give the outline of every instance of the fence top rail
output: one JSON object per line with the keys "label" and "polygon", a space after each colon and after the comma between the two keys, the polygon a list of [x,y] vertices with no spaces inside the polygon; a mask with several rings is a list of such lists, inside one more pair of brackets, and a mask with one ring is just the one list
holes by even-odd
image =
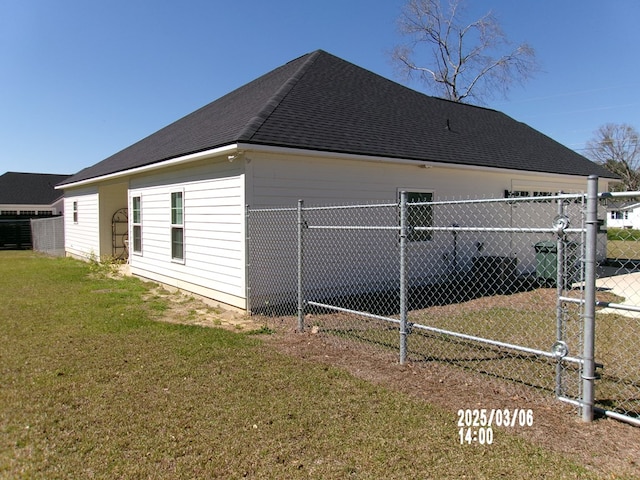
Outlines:
{"label": "fence top rail", "polygon": [[250,213],[259,212],[296,212],[298,208],[292,207],[284,207],[280,208],[276,207],[272,208],[253,208],[247,207],[247,209]]}
{"label": "fence top rail", "polygon": [[[425,206],[458,205],[500,203],[512,204],[515,203],[540,203],[558,200],[581,200],[586,198],[586,193],[573,193],[571,194],[557,194],[541,196],[476,199],[450,200],[445,200],[422,202],[407,202],[407,206]],[[352,204],[317,206],[304,206],[300,209],[307,211],[338,210],[345,209],[391,208],[400,207],[400,202],[388,203]],[[600,198],[604,199],[609,198],[627,198],[640,197],[640,192],[613,192],[599,194]],[[294,212],[299,209],[295,207],[252,208],[247,206],[248,212]]]}
{"label": "fence top rail", "polygon": [[353,204],[326,206],[321,206],[303,207],[302,210],[305,211],[334,210],[343,209],[356,209],[379,208],[394,208],[399,206],[399,203],[375,203],[371,204]]}
{"label": "fence top rail", "polygon": [[[399,203],[374,203],[372,204],[348,204],[340,205],[318,206],[302,207],[301,209],[304,211],[339,210],[350,209],[382,208],[394,208],[399,206]],[[285,207],[263,208],[252,208],[248,205],[246,209],[250,212],[295,212],[299,209],[296,207]]]}
{"label": "fence top rail", "polygon": [[446,200],[423,202],[412,202],[407,204],[411,206],[442,205],[455,205],[476,204],[499,203],[505,203],[509,204],[518,203],[542,203],[560,199],[565,200],[574,200],[586,198],[586,194],[580,193],[578,194],[560,194],[544,196],[517,197],[501,198],[479,199],[453,200]]}
{"label": "fence top rail", "polygon": [[599,194],[598,197],[605,200],[609,198],[640,198],[640,191],[631,191],[627,192],[604,192]]}

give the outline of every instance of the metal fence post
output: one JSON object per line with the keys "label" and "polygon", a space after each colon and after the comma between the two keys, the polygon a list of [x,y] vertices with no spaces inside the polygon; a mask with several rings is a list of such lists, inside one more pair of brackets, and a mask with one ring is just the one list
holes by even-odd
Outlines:
{"label": "metal fence post", "polygon": [[407,349],[407,313],[408,309],[407,302],[407,262],[406,255],[407,233],[407,192],[401,192],[400,209],[400,269],[399,273],[400,303],[400,344],[399,361],[401,365],[406,363]]}
{"label": "metal fence post", "polygon": [[304,306],[303,283],[303,231],[304,227],[303,210],[304,200],[298,200],[297,215],[297,270],[298,312],[298,332],[304,332]]}
{"label": "metal fence post", "polygon": [[[564,254],[563,245],[564,241],[563,232],[559,231],[557,234],[556,255],[557,253],[556,264],[557,273],[556,282],[556,342],[564,341],[564,324],[563,303],[561,299],[563,292],[565,282],[564,277]],[[562,382],[562,375],[563,365],[559,360],[556,365],[556,383],[555,388],[557,397],[561,397],[563,393]],[[557,199],[557,218],[562,218],[565,214],[565,206],[563,198]]]}
{"label": "metal fence post", "polygon": [[251,248],[250,225],[250,207],[247,203],[245,206],[245,278],[246,312],[250,315],[252,314],[251,305],[251,285],[250,281],[251,273],[250,269],[251,265],[250,262]]}
{"label": "metal fence post", "polygon": [[597,213],[598,191],[598,177],[592,174],[588,179],[586,214],[586,228],[585,265],[585,279],[583,331],[583,354],[582,387],[583,394],[582,403],[582,421],[589,422],[593,420],[594,402],[595,362],[594,355],[595,339],[596,263],[597,234],[598,226]]}

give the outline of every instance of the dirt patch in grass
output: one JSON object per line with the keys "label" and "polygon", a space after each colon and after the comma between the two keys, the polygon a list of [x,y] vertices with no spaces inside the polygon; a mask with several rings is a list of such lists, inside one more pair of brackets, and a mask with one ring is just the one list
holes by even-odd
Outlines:
{"label": "dirt patch in grass", "polygon": [[149,292],[145,295],[145,299],[151,310],[155,311],[157,320],[171,323],[223,328],[237,332],[248,332],[259,331],[264,327],[253,317],[249,316],[244,312],[232,308],[198,295],[185,292],[175,288],[156,284],[150,288]]}

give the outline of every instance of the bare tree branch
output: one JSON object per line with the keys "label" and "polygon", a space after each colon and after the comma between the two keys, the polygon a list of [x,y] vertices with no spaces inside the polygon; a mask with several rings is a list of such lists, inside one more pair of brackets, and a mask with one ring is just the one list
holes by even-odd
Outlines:
{"label": "bare tree branch", "polygon": [[588,142],[586,155],[593,160],[601,164],[610,171],[621,177],[625,191],[636,191],[640,189],[640,135],[635,128],[627,124],[614,124],[610,123],[602,126],[594,133],[594,137]]}
{"label": "bare tree branch", "polygon": [[[409,39],[408,44],[397,46],[393,51],[392,58],[403,75],[409,80],[416,73],[423,82],[438,94],[448,99],[460,102],[468,100],[480,102],[497,94],[505,96],[512,84],[530,78],[538,69],[534,51],[527,43],[512,48],[491,11],[471,23],[460,23],[459,19],[464,13],[463,0],[408,0],[398,21],[399,31]],[[441,1],[446,3],[448,10],[444,13]]]}

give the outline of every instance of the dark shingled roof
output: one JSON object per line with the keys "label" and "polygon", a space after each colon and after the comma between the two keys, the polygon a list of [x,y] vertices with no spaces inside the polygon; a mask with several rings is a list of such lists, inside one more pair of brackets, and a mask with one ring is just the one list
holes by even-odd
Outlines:
{"label": "dark shingled roof", "polygon": [[26,205],[30,204],[41,205],[50,205],[55,201],[62,196],[62,192],[54,189],[56,185],[70,177],[70,175],[29,173],[7,172],[0,176],[0,204],[11,204]]}
{"label": "dark shingled roof", "polygon": [[325,52],[319,50],[293,60],[173,123],[144,139],[67,179],[66,184],[102,176],[238,142],[252,144],[366,155],[424,161],[583,176],[594,174],[604,177],[615,178],[610,172],[532,128],[495,110],[462,104],[424,95]]}

